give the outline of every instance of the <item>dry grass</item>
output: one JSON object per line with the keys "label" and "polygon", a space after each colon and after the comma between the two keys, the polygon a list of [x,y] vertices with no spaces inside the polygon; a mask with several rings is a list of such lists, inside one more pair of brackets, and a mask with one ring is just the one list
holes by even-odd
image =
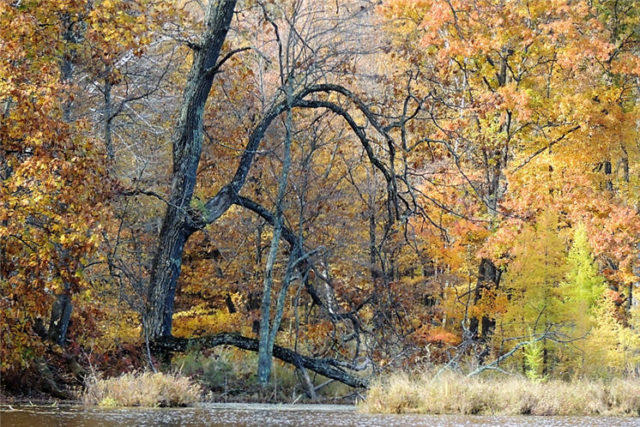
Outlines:
{"label": "dry grass", "polygon": [[188,377],[172,374],[144,372],[145,373],[128,373],[117,377],[106,379],[94,378],[89,382],[83,395],[83,402],[88,405],[97,405],[107,407],[130,407],[134,406],[153,407],[166,407],[189,406],[200,400],[202,392],[200,386],[191,381]]}
{"label": "dry grass", "polygon": [[608,382],[581,380],[569,383],[555,380],[547,382],[534,382],[522,377],[514,377],[468,378],[462,375],[453,373],[445,373],[433,381],[433,373],[428,372],[410,376],[405,373],[395,374],[377,381],[368,390],[366,398],[359,406],[360,411],[374,413],[473,414],[528,415],[587,415],[640,416],[640,379],[616,379]]}

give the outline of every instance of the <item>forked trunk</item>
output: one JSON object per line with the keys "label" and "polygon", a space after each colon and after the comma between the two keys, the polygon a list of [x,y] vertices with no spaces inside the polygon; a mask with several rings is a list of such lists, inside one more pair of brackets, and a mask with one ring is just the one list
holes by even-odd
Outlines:
{"label": "forked trunk", "polygon": [[[189,211],[196,180],[196,174],[201,155],[203,132],[202,125],[204,108],[212,85],[221,49],[227,34],[235,6],[237,0],[210,0],[205,18],[206,29],[198,46],[194,46],[194,57],[184,93],[179,121],[173,143],[173,176],[170,197],[158,241],[158,246],[154,257],[148,292],[147,308],[144,317],[145,332],[150,340],[171,334],[173,307],[177,281],[180,274],[184,246],[187,240],[196,229]],[[223,203],[219,210],[225,211],[231,203]]]}

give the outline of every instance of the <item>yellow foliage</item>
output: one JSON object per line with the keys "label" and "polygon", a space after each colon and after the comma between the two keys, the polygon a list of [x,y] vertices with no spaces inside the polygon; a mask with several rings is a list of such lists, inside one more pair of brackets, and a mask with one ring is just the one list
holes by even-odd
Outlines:
{"label": "yellow foliage", "polygon": [[222,332],[235,332],[246,322],[241,313],[229,313],[225,310],[213,310],[201,307],[196,307],[192,309],[174,314],[173,329],[174,335],[180,337],[191,337],[217,333]]}

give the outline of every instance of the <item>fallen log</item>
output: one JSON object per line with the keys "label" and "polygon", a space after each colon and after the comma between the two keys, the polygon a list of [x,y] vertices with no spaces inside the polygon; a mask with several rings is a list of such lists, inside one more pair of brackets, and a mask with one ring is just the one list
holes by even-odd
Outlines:
{"label": "fallen log", "polygon": [[[355,371],[364,370],[367,365],[357,365],[330,358],[313,358],[305,356],[286,348],[274,345],[273,352],[274,357],[299,368],[305,368],[331,379],[341,382],[352,387],[361,388],[367,387],[369,380],[348,373],[343,368]],[[211,348],[222,345],[230,345],[242,349],[257,352],[259,348],[259,340],[245,337],[235,333],[221,333],[214,335],[196,338],[181,338],[170,336],[160,337],[151,344],[151,349],[155,352],[184,352],[189,348],[197,347],[206,348]]]}

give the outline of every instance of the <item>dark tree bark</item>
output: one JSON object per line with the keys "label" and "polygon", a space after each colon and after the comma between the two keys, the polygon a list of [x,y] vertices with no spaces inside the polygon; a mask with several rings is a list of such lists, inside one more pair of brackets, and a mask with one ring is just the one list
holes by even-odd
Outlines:
{"label": "dark tree bark", "polygon": [[[485,258],[481,260],[478,273],[478,280],[475,291],[474,298],[474,304],[478,303],[482,297],[482,291],[486,289],[496,289],[498,286],[500,281],[501,271],[488,259]],[[474,316],[470,320],[469,330],[474,338],[479,338],[479,327],[481,324],[482,330],[482,338],[486,338],[491,335],[492,332],[495,327],[495,319],[483,315],[480,319]]]}
{"label": "dark tree bark", "polygon": [[200,44],[194,47],[194,59],[183,96],[181,113],[173,143],[173,176],[169,201],[159,236],[158,246],[153,261],[148,294],[147,309],[144,318],[144,326],[150,339],[171,334],[173,307],[177,280],[181,270],[182,253],[187,239],[196,229],[192,222],[188,212],[196,180],[196,173],[201,155],[203,134],[202,127],[204,107],[212,85],[220,52],[228,31],[237,0],[211,0],[205,16],[206,29]]}
{"label": "dark tree bark", "polygon": [[57,296],[52,308],[50,324],[48,331],[48,336],[49,340],[64,347],[65,343],[71,316],[72,310],[71,296],[68,291]]}
{"label": "dark tree bark", "polygon": [[104,116],[103,120],[104,130],[104,137],[105,147],[108,159],[112,162],[115,158],[115,151],[112,139],[112,124],[113,120],[112,107],[112,85],[108,73],[106,74],[104,81],[103,91],[104,101]]}
{"label": "dark tree bark", "polygon": [[604,172],[606,180],[605,187],[606,185],[606,190],[611,192],[613,191],[612,170],[612,166],[611,161],[607,160],[604,163]]}

